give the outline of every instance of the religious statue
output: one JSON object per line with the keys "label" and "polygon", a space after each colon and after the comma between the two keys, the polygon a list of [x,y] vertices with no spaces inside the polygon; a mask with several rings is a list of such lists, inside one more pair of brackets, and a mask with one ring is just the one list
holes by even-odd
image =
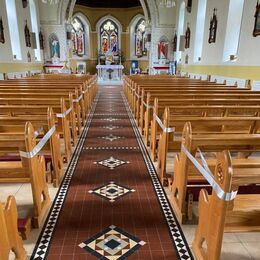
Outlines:
{"label": "religious statue", "polygon": [[52,34],[49,36],[49,40],[50,56],[53,64],[59,64],[60,60],[60,46],[58,38],[56,35],[57,34]]}
{"label": "religious statue", "polygon": [[57,40],[53,40],[51,44],[52,44],[51,52],[51,56],[52,58],[54,57],[58,57],[59,55],[59,41]]}
{"label": "religious statue", "polygon": [[162,42],[159,42],[158,47],[158,59],[167,59],[168,49],[168,43],[164,41],[160,41]]}
{"label": "religious statue", "polygon": [[106,56],[106,63],[105,61],[106,65],[110,65],[111,64],[114,62],[113,57],[113,55],[112,50],[108,50],[110,51],[107,51]]}

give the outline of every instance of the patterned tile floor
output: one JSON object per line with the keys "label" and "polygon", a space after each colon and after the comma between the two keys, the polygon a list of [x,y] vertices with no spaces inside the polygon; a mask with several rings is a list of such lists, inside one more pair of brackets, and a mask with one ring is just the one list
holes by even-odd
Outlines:
{"label": "patterned tile floor", "polygon": [[165,193],[157,178],[152,164],[136,127],[127,108],[121,92],[121,87],[101,87],[97,98],[71,163],[68,169],[63,183],[58,193],[54,204],[47,219],[31,259],[63,259],[148,259],[192,259],[188,246],[170,207]]}

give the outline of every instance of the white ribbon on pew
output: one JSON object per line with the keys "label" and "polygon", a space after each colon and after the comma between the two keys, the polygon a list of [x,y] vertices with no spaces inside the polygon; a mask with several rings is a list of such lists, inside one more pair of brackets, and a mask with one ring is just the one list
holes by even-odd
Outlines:
{"label": "white ribbon on pew", "polygon": [[72,107],[71,107],[63,113],[57,113],[56,116],[58,118],[64,118],[72,111]]}
{"label": "white ribbon on pew", "polygon": [[43,131],[43,127],[41,127],[37,129],[34,133],[35,137],[38,137],[41,132]]}
{"label": "white ribbon on pew", "polygon": [[73,99],[73,102],[76,103],[77,103],[82,99],[83,95],[81,94],[77,99]]}
{"label": "white ribbon on pew", "polygon": [[54,133],[56,129],[55,124],[44,136],[34,148],[31,152],[27,152],[21,151],[19,152],[21,157],[30,158],[32,158],[39,153],[39,152],[42,148],[47,142],[53,134]]}
{"label": "white ribbon on pew", "polygon": [[148,109],[153,109],[153,106],[146,104],[143,100],[143,105]]}
{"label": "white ribbon on pew", "polygon": [[175,130],[174,126],[173,128],[166,128],[159,117],[154,113],[155,114],[153,114],[157,122],[163,131],[167,133],[170,133],[175,131]]}
{"label": "white ribbon on pew", "polygon": [[237,191],[228,192],[224,192],[222,189],[214,179],[213,175],[210,170],[204,157],[200,150],[201,149],[198,149],[202,162],[203,165],[200,164],[196,159],[196,158],[191,155],[184,145],[182,145],[181,148],[182,150],[194,165],[197,169],[204,177],[212,187],[215,191],[218,197],[223,200],[227,201],[231,201],[232,200],[236,197],[237,193]]}

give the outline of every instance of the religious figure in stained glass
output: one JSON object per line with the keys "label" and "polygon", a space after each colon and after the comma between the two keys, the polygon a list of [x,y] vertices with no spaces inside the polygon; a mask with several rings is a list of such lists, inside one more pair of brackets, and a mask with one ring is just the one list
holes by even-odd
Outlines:
{"label": "religious figure in stained glass", "polygon": [[71,32],[72,36],[72,44],[73,54],[79,56],[83,56],[85,53],[85,29],[83,24],[79,18],[78,17],[74,17],[72,21],[72,27],[73,27]]}
{"label": "religious figure in stained glass", "polygon": [[114,54],[112,55],[117,55],[118,53],[118,28],[117,26],[112,20],[108,19],[101,25],[100,30],[100,40],[101,52],[104,56],[108,51],[112,53]]}
{"label": "religious figure in stained glass", "polygon": [[108,49],[108,39],[105,37],[103,37],[102,40],[102,54],[103,54],[107,53]]}
{"label": "religious figure in stained glass", "polygon": [[146,55],[147,51],[145,47],[145,21],[144,19],[140,19],[137,24],[135,30],[135,54],[137,57],[141,57]]}

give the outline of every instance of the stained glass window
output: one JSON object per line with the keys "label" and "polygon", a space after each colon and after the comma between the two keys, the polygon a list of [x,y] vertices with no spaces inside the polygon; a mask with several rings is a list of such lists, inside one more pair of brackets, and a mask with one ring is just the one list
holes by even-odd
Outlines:
{"label": "stained glass window", "polygon": [[73,46],[72,45],[73,53],[73,54],[79,56],[83,56],[85,53],[85,29],[83,24],[79,18],[78,17],[74,17],[72,21],[72,26],[73,28],[71,33],[71,37]]}
{"label": "stained glass window", "polygon": [[144,19],[140,19],[137,24],[135,30],[135,55],[138,57],[146,56],[147,55],[147,51],[145,47],[145,21]]}
{"label": "stained glass window", "polygon": [[117,55],[118,51],[118,28],[116,24],[111,20],[107,20],[101,25],[100,30],[100,44],[101,52],[102,54],[106,54],[108,51],[114,53],[112,54]]}

